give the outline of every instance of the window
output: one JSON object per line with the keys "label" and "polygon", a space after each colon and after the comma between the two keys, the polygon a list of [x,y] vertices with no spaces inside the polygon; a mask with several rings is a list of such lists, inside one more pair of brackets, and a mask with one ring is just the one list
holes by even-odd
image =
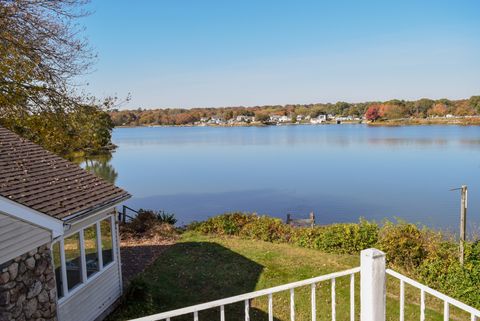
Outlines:
{"label": "window", "polygon": [[99,263],[97,245],[97,235],[96,224],[84,229],[84,242],[86,262],[86,267],[87,277],[89,277],[95,273],[99,271]]}
{"label": "window", "polygon": [[56,282],[57,292],[57,297],[59,298],[63,297],[63,289],[62,278],[61,259],[60,248],[60,244],[61,243],[57,242],[53,244],[52,251],[54,266]]}
{"label": "window", "polygon": [[53,243],[52,248],[53,266],[54,264],[58,299],[64,298],[68,296],[74,288],[81,286],[89,281],[95,275],[102,272],[108,265],[114,261],[114,217],[110,216],[107,218],[99,221]]}
{"label": "window", "polygon": [[67,282],[68,290],[70,290],[82,282],[82,274],[80,252],[80,243],[79,232],[73,235],[64,239],[64,243],[65,259],[66,266]]}
{"label": "window", "polygon": [[109,217],[108,219],[102,220],[100,223],[102,247],[103,266],[107,265],[113,261],[113,244],[112,239],[111,220]]}

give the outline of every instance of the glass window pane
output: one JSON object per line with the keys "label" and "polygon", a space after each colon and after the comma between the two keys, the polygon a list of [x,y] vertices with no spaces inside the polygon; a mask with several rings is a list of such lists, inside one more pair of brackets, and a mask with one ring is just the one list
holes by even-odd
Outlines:
{"label": "glass window pane", "polygon": [[52,249],[54,267],[56,283],[57,291],[57,297],[59,298],[63,297],[63,284],[62,280],[61,263],[60,248],[60,244],[61,243],[57,242],[53,244]]}
{"label": "glass window pane", "polygon": [[96,225],[94,225],[89,227],[84,230],[84,240],[86,260],[87,277],[88,277],[99,271],[97,244],[97,240]]}
{"label": "glass window pane", "polygon": [[65,258],[66,262],[67,284],[69,290],[81,283],[81,270],[80,249],[79,234],[77,233],[65,239],[64,240]]}
{"label": "glass window pane", "polygon": [[111,262],[113,261],[113,248],[112,237],[111,224],[111,220],[109,217],[108,219],[102,220],[100,223],[101,232],[102,246],[102,250],[103,266],[105,266]]}

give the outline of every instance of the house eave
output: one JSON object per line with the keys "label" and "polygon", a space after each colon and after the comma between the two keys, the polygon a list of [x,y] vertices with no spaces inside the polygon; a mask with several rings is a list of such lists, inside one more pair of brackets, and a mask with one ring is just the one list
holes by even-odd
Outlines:
{"label": "house eave", "polygon": [[40,227],[48,230],[52,232],[52,238],[55,238],[64,234],[64,222],[60,220],[21,204],[11,200],[3,196],[0,196],[0,211],[3,211],[7,214],[29,223],[33,224]]}
{"label": "house eave", "polygon": [[114,207],[128,199],[132,197],[129,193],[118,198],[94,207],[88,208],[74,213],[62,219],[63,223],[69,224],[80,221],[105,210]]}

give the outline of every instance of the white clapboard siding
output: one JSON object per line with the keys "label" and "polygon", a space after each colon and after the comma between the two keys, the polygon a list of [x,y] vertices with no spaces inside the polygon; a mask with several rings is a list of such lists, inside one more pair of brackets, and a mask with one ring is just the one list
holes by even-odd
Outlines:
{"label": "white clapboard siding", "polygon": [[51,242],[51,232],[47,230],[32,224],[23,221],[6,214],[0,212],[0,264],[4,263],[10,260],[48,243]]}
{"label": "white clapboard siding", "polygon": [[103,271],[92,280],[83,287],[64,300],[59,302],[58,307],[58,317],[59,321],[89,321],[94,320],[103,312],[113,304],[121,296],[121,288],[119,272],[118,261],[116,261]]}

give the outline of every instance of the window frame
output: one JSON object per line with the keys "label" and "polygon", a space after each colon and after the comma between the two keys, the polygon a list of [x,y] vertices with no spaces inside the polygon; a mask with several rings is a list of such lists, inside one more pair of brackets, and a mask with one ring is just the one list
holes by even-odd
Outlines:
{"label": "window frame", "polygon": [[[71,292],[74,290],[83,283],[84,283],[84,278],[83,274],[84,268],[84,251],[82,251],[83,240],[82,235],[83,237],[83,230],[79,230],[75,232],[62,239],[63,245],[63,255],[65,264],[65,276],[67,277],[63,283],[66,283],[68,291]],[[66,265],[67,259],[65,251],[65,239],[68,239],[72,237],[77,237],[78,235],[78,243],[76,242],[78,244],[79,264],[80,271],[78,272],[80,277],[80,278],[79,282],[69,288],[68,275]],[[62,272],[62,278],[64,275],[62,270]]]}
{"label": "window frame", "polygon": [[[99,253],[98,244],[98,231],[96,226],[97,222],[95,223],[87,226],[83,228],[82,227],[83,233],[83,239],[82,239],[84,246],[83,244],[84,255],[83,255],[85,262],[85,267],[84,271],[86,275],[85,274],[85,279],[88,280],[101,271],[100,259],[101,253]],[[85,230],[92,228],[92,226],[95,233],[95,245],[97,260],[97,270],[92,273],[92,274],[88,275],[87,264],[87,255],[85,245]]]}
{"label": "window frame", "polygon": [[[53,250],[54,244],[59,243],[60,247],[60,258],[63,296],[59,297],[57,292],[57,304],[60,304],[72,296],[77,292],[89,284],[106,271],[118,262],[117,254],[118,248],[116,229],[116,214],[112,214],[101,218],[90,224],[73,231],[58,238],[53,242],[51,244],[50,249]],[[64,239],[76,234],[79,233],[80,255],[81,282],[69,290],[68,285],[65,250],[64,245]],[[96,230],[96,240],[98,263],[98,271],[87,277],[85,243],[84,230],[93,226],[95,226]],[[112,261],[105,265],[103,263],[101,224],[103,220],[109,220],[112,246]],[[53,254],[52,257],[52,263],[55,264],[53,261]]]}
{"label": "window frame", "polygon": [[101,265],[104,269],[105,268],[112,264],[116,261],[116,244],[115,246],[116,240],[115,235],[116,235],[114,227],[115,227],[111,222],[110,227],[110,239],[112,247],[111,246],[112,256],[112,260],[109,262],[104,266],[103,253],[103,247],[101,231],[101,225],[102,221],[107,219],[102,219],[104,220],[99,220],[97,226],[97,231],[99,236],[97,239],[97,246],[99,246],[99,252],[101,252],[102,262],[101,260]]}

